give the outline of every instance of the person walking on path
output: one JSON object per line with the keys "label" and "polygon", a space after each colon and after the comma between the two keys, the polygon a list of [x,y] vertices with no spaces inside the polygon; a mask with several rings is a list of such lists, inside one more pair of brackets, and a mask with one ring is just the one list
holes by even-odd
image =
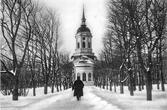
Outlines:
{"label": "person walking on path", "polygon": [[81,82],[80,77],[77,77],[77,79],[74,83],[72,89],[73,91],[74,89],[74,96],[76,96],[78,101],[79,101],[81,96],[83,96],[83,89],[84,85],[82,81]]}

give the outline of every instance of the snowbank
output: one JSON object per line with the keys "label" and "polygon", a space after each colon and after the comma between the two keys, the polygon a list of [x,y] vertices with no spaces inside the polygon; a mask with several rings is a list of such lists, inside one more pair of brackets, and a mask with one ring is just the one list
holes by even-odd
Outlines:
{"label": "snowbank", "polygon": [[[127,87],[124,87],[124,94],[122,94],[118,93],[119,91],[119,87],[117,87],[117,93],[106,90],[98,88],[94,89],[94,94],[95,94],[103,99],[109,101],[107,102],[111,103],[116,106],[123,110],[166,110],[167,108],[167,92],[162,92],[161,90],[157,90],[155,84],[153,87],[153,93],[152,91],[153,97],[152,95],[153,100],[151,101],[147,101],[146,98],[146,91],[144,90],[140,91],[136,90],[134,93],[134,96],[130,96],[130,94]],[[167,89],[167,84],[166,87]]]}

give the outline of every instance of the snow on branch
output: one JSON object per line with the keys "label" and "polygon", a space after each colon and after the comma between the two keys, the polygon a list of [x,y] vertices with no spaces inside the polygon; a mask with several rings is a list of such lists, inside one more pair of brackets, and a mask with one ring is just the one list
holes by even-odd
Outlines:
{"label": "snow on branch", "polygon": [[125,79],[121,81],[121,83],[125,82],[129,77],[129,74]]}
{"label": "snow on branch", "polygon": [[16,73],[16,71],[11,70],[10,73],[12,73],[14,76]]}
{"label": "snow on branch", "polygon": [[146,71],[148,71],[146,72],[150,71],[150,68],[145,66],[144,66]]}
{"label": "snow on branch", "polygon": [[120,70],[123,68],[124,62],[120,65],[119,71]]}
{"label": "snow on branch", "polygon": [[128,71],[131,71],[132,69],[133,68],[128,68]]}

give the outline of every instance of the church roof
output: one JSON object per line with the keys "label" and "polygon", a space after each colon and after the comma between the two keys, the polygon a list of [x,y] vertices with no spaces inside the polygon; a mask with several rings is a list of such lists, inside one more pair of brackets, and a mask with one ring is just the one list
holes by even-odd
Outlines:
{"label": "church roof", "polygon": [[86,28],[86,25],[82,25],[78,28],[77,33],[82,32],[90,32],[90,30],[87,26]]}
{"label": "church roof", "polygon": [[77,33],[84,32],[90,32],[90,30],[86,25],[86,20],[85,16],[84,7],[83,8],[82,21],[82,23],[80,27],[78,28]]}
{"label": "church roof", "polygon": [[78,59],[77,59],[73,62],[76,62],[74,63],[78,65],[79,64],[94,64],[94,60],[86,56],[82,56]]}

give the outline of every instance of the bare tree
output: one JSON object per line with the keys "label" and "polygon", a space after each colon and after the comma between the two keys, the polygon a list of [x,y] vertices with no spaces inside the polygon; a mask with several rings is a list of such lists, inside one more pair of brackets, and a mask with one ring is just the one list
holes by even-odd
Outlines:
{"label": "bare tree", "polygon": [[55,76],[58,70],[59,66],[58,67],[59,60],[58,56],[59,36],[60,36],[59,32],[59,28],[60,24],[58,15],[53,11],[45,8],[40,10],[43,10],[39,12],[39,17],[36,22],[36,33],[35,33],[39,40],[40,49],[40,59],[42,71],[44,84],[44,94],[47,94],[47,90],[49,83],[50,77],[52,76],[51,80],[52,86],[52,92],[54,91],[53,89],[55,80]]}
{"label": "bare tree", "polygon": [[[129,13],[130,21],[132,25],[131,29],[133,29],[131,32],[132,35],[136,36],[137,49],[139,62],[141,67],[145,74],[144,73],[146,80],[147,98],[147,100],[152,100],[152,91],[151,93],[152,87],[152,79],[153,63],[152,58],[153,60],[153,54],[155,49],[158,42],[162,37],[165,30],[166,11],[166,1],[161,1],[157,0],[153,1],[151,0],[148,0],[139,2],[135,1],[127,1],[125,4],[125,5],[129,11]],[[145,64],[141,54],[142,48],[143,46],[147,51],[147,59]],[[142,42],[146,45],[144,45],[142,46]],[[158,9],[161,8],[161,10]],[[158,23],[156,22],[159,21]],[[160,47],[161,49],[161,44]],[[141,14],[142,12],[142,16]],[[158,16],[158,20],[157,18]],[[144,17],[144,21],[143,19]]]}
{"label": "bare tree", "polygon": [[[129,33],[129,29],[128,20],[129,20],[126,14],[127,12],[126,8],[123,6],[123,2],[121,0],[115,1],[116,0],[111,0],[109,3],[108,7],[109,13],[108,17],[109,21],[109,25],[108,28],[109,33],[112,33],[112,35],[110,36],[112,40],[114,45],[116,45],[116,47],[120,49],[121,53],[122,64],[120,66],[120,78],[121,78],[120,82],[121,84],[120,89],[121,91],[119,92],[123,93],[123,74],[125,71],[125,70],[127,71],[127,75],[129,80],[129,83],[130,95],[133,95],[133,89],[134,91],[133,84],[133,74],[132,67],[133,69],[132,62],[132,57],[131,59],[133,52],[134,54],[134,46],[135,48],[134,40],[134,36],[133,36]],[[124,66],[127,68],[122,68]],[[121,70],[124,69],[124,71]]]}
{"label": "bare tree", "polygon": [[164,82],[164,74],[162,69],[163,65],[162,57],[163,49],[163,42],[164,42],[167,29],[166,26],[167,28],[166,24],[167,26],[167,19],[166,21],[167,15],[166,16],[167,12],[167,2],[164,0],[156,0],[152,3],[154,8],[152,10],[153,17],[154,21],[153,21],[155,32],[156,35],[158,39],[157,44],[153,44],[155,45],[159,45],[158,46],[159,53],[157,53],[157,56],[159,56],[159,67],[160,71],[159,74],[160,72],[161,85],[162,91],[165,91]]}
{"label": "bare tree", "polygon": [[[130,86],[132,88],[135,83],[134,81],[136,76],[139,77],[139,82],[140,84],[143,76],[145,77],[145,81],[147,94],[147,100],[152,100],[152,77],[155,73],[154,74],[153,63],[154,55],[156,47],[157,47],[159,51],[160,52],[156,55],[159,56],[159,63],[157,62],[159,64],[160,72],[155,74],[160,74],[161,76],[161,82],[162,90],[164,90],[164,81],[162,69],[162,50],[161,52],[163,45],[160,43],[164,42],[164,38],[166,31],[166,13],[167,4],[165,0],[139,0],[141,1],[133,0],[111,0],[108,5],[109,14],[108,18],[109,22],[109,33],[112,33],[111,37],[112,37],[114,45],[115,45],[120,48],[120,50],[123,54],[121,55],[123,60],[122,59],[122,63],[121,68],[124,64],[125,65],[124,69],[125,67],[124,73],[126,69],[129,76]],[[133,93],[133,89],[132,89],[130,89],[131,96]]]}
{"label": "bare tree", "polygon": [[[24,0],[2,0],[1,3],[2,8],[1,12],[2,16],[1,21],[1,29],[3,37],[5,40],[9,51],[11,55],[11,58],[10,56],[6,56],[9,57],[12,61],[13,67],[12,71],[13,70],[12,74],[16,75],[15,76],[14,80],[15,80],[13,91],[13,100],[18,100],[18,90],[19,78],[20,72],[24,62],[27,50],[32,34],[32,24],[30,21],[31,17],[32,17],[31,15],[33,12],[34,7],[32,2],[31,1],[31,0],[28,1]],[[1,61],[2,63],[6,68],[6,71],[11,73],[2,60]]]}

